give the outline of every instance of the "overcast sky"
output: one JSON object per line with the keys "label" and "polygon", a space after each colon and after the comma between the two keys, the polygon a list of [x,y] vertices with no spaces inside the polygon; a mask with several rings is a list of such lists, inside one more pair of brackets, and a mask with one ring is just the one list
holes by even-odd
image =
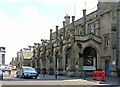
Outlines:
{"label": "overcast sky", "polygon": [[28,47],[29,45],[33,45],[35,42],[39,43],[37,42],[41,43],[40,40],[43,39],[49,39],[49,35],[50,29],[53,29],[53,33],[55,30],[55,26],[58,25],[60,29],[62,27],[62,23],[64,20],[64,16],[68,14],[68,15],[72,16],[74,15],[76,16],[76,20],[82,17],[82,10],[86,8],[87,9],[87,13],[91,12],[97,9],[96,7],[97,7],[98,0],[0,0],[0,46],[5,46],[6,48],[6,63],[8,64],[11,60],[12,57],[16,57],[17,56],[16,54],[20,49]]}

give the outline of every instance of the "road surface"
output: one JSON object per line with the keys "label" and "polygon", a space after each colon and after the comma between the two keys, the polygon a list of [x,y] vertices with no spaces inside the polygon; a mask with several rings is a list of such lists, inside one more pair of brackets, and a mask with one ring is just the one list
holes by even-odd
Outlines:
{"label": "road surface", "polygon": [[[10,77],[7,72],[4,73],[4,77],[3,81],[0,81],[0,85],[3,87],[57,87],[57,86],[61,87],[65,87],[69,86],[73,87],[71,86],[76,87],[103,87],[101,86],[105,87],[110,84],[100,84],[100,81],[89,81],[81,79],[66,79],[58,80],[60,79],[56,80],[55,79],[53,80],[49,79],[49,80],[46,79],[46,80],[40,77],[39,77],[36,79],[26,78],[28,79],[20,78],[16,78],[15,73],[12,73],[12,74]],[[112,87],[119,87],[117,86],[113,85],[115,86],[109,86]],[[47,77],[43,77],[45,78]]]}

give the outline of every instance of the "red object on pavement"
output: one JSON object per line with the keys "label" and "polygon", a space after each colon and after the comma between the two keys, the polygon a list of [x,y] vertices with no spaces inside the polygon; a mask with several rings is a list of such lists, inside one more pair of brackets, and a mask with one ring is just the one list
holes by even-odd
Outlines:
{"label": "red object on pavement", "polygon": [[104,71],[99,69],[100,70],[94,70],[92,74],[92,76],[94,80],[105,81],[105,75]]}

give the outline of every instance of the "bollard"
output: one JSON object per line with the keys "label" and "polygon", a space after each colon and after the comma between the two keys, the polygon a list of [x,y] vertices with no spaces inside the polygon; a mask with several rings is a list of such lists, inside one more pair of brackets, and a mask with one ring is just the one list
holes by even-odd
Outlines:
{"label": "bollard", "polygon": [[45,77],[46,72],[47,71],[43,70],[43,77]]}
{"label": "bollard", "polygon": [[55,79],[57,79],[57,70],[55,73]]}
{"label": "bollard", "polygon": [[84,71],[84,80],[86,80],[87,74],[86,76],[86,71]]}

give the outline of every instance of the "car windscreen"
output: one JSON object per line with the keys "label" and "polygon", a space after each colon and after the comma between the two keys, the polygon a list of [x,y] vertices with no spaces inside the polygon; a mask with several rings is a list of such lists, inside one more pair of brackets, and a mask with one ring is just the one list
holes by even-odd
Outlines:
{"label": "car windscreen", "polygon": [[23,71],[36,71],[32,68],[23,68]]}

